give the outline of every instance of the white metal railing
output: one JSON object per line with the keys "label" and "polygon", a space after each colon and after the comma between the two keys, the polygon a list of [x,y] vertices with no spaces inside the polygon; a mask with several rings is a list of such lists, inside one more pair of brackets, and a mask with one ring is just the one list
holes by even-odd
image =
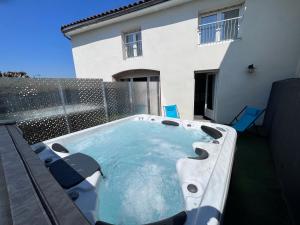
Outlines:
{"label": "white metal railing", "polygon": [[125,45],[126,57],[129,58],[140,56],[142,56],[142,41],[140,40],[141,41],[137,41],[123,44]]}
{"label": "white metal railing", "polygon": [[224,41],[237,39],[239,36],[239,28],[242,17],[237,17],[229,19],[223,20],[222,20],[210,23],[203,24],[199,25],[200,44],[205,44]]}

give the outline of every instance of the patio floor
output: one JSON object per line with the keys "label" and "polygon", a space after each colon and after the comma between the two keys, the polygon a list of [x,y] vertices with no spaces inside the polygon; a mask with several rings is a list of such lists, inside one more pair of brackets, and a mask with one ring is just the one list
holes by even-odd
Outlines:
{"label": "patio floor", "polygon": [[276,176],[270,150],[266,139],[249,133],[239,136],[237,144],[237,150],[233,167],[232,176],[227,203],[225,211],[224,220],[224,225],[231,225],[235,224],[242,225],[264,225],[268,224],[277,225],[291,225],[292,223],[288,213],[286,204],[283,198],[279,182]]}

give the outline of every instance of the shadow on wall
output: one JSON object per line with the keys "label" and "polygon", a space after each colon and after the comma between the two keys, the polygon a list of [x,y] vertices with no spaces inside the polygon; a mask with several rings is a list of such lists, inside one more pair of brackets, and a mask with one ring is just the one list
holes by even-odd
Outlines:
{"label": "shadow on wall", "polygon": [[[241,38],[231,43],[228,48],[221,63],[218,76],[216,96],[217,106],[218,110],[216,120],[222,123],[228,123],[245,105],[255,106],[262,109],[266,107],[273,82],[279,80],[294,77],[300,53],[300,47],[298,38],[291,38],[287,39],[287,37],[300,37],[300,29],[296,30],[290,28],[289,24],[293,24],[296,16],[300,18],[293,0],[283,1],[276,0],[276,2],[268,0],[266,1],[260,1],[258,5],[256,1],[246,1],[244,16],[240,28],[240,34]],[[248,73],[248,65],[254,64],[255,68],[253,73]],[[266,11],[272,12],[272,15],[277,15],[271,17]],[[257,122],[262,123],[263,117]],[[276,27],[282,27],[279,31]],[[258,19],[263,22],[257,23]],[[280,19],[285,17],[285,20]],[[250,18],[257,18],[255,20]]]}
{"label": "shadow on wall", "polygon": [[[246,105],[251,105],[260,108],[265,108],[271,88],[272,82],[294,76],[298,62],[300,53],[300,48],[298,38],[300,35],[300,29],[291,29],[291,24],[300,19],[300,15],[298,12],[300,5],[300,1],[290,0],[283,1],[279,0],[266,0],[264,1],[246,1],[244,14],[240,28],[240,39],[230,43],[224,53],[224,46],[213,44],[194,50],[201,52],[203,59],[199,58],[199,66],[194,67],[194,71],[200,68],[213,69],[219,69],[219,73],[216,80],[217,86],[215,94],[216,102],[216,112],[215,121],[223,123],[227,123]],[[80,38],[73,37],[73,46],[74,48],[120,36],[122,32],[140,28],[144,31],[150,30],[154,28],[158,28],[157,32],[166,32],[162,27],[181,23],[183,21],[191,21],[195,20],[195,13],[199,13],[198,7],[198,3],[196,1],[176,7],[171,10],[165,10],[164,13],[145,15],[142,20],[140,17],[101,28],[101,30],[93,30],[80,35]],[[212,1],[201,1],[201,10],[208,8],[216,8],[220,3]],[[248,73],[247,68],[252,63],[256,68],[255,73]],[[182,61],[182,67],[196,59],[187,59],[188,62]],[[184,26],[180,27],[183,36],[185,30]],[[170,63],[167,58],[165,62],[161,61],[160,64]],[[208,68],[213,60],[212,67],[220,67],[218,68]],[[153,42],[159,41],[159,35],[156,40],[152,39]],[[197,32],[197,23],[195,23],[195,32]],[[178,35],[174,31],[170,35]],[[180,35],[178,41],[183,41]],[[208,51],[208,56],[202,52]],[[173,85],[170,80],[168,85]],[[187,106],[192,107],[193,103]],[[119,47],[115,46],[121,49],[121,42]],[[190,74],[184,74],[188,77]],[[193,101],[192,98],[187,101]],[[168,30],[172,31],[172,27]]]}

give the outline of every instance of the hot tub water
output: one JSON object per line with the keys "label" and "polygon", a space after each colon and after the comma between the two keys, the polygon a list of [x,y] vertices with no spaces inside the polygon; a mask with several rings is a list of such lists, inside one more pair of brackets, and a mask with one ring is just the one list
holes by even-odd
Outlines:
{"label": "hot tub water", "polygon": [[101,127],[73,138],[67,138],[59,142],[67,148],[72,153],[81,152],[94,158],[100,164],[106,179],[100,181],[99,189],[97,191],[99,198],[99,202],[97,214],[98,220],[114,224],[142,224],[149,223],[167,218],[185,210],[184,200],[178,177],[176,170],[176,163],[179,158],[197,157],[192,147],[193,142],[208,142],[213,140],[199,129],[186,129],[182,127],[170,127],[154,122],[128,120],[121,123]]}

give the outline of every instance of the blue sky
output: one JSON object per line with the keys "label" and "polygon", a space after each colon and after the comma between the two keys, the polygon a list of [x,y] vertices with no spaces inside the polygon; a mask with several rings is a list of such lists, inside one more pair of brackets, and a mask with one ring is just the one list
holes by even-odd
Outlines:
{"label": "blue sky", "polygon": [[75,77],[70,41],[65,38],[60,31],[61,25],[114,8],[134,2],[136,0],[0,0],[0,71],[24,71],[31,75],[39,75],[43,77]]}

